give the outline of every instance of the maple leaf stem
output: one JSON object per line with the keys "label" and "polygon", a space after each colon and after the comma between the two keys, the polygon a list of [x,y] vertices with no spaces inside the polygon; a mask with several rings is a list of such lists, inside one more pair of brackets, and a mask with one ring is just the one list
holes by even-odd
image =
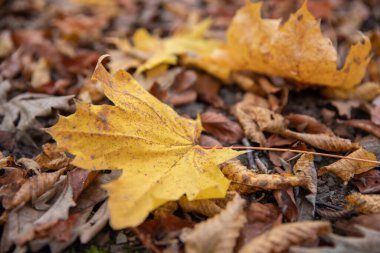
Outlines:
{"label": "maple leaf stem", "polygon": [[345,159],[359,161],[373,163],[379,165],[380,165],[380,161],[377,161],[359,158],[343,156],[339,155],[323,153],[319,152],[308,151],[298,150],[283,148],[276,148],[262,147],[242,146],[232,146],[228,147],[214,146],[215,147],[207,146],[202,146],[203,148],[208,149],[216,148],[217,149],[224,149],[245,150],[257,150],[264,151],[285,152],[290,152],[306,154],[311,154],[320,156],[331,157],[341,159]]}

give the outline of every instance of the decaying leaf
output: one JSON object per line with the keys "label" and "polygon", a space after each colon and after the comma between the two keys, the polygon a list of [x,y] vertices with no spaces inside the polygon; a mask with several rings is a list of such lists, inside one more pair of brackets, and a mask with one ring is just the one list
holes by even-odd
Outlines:
{"label": "decaying leaf", "polygon": [[67,167],[70,163],[71,159],[67,156],[63,150],[58,149],[56,144],[52,144],[48,143],[42,146],[43,152],[36,157],[35,160],[39,165],[40,167],[44,169],[55,170],[61,169]]}
{"label": "decaying leaf", "polygon": [[275,253],[286,252],[291,246],[295,246],[307,242],[313,241],[317,239],[319,235],[325,235],[329,233],[331,229],[329,222],[323,221],[306,221],[302,222],[297,222],[286,224],[281,225],[274,228],[255,238],[245,245],[238,253],[254,253],[258,252],[263,253]]}
{"label": "decaying leaf", "polygon": [[318,121],[314,118],[310,116],[306,115],[291,113],[285,117],[290,123],[291,125],[295,126],[296,130],[299,132],[305,132],[314,134],[318,134],[323,133],[331,136],[335,136],[332,130],[325,125]]}
{"label": "decaying leaf", "polygon": [[168,217],[168,216],[173,214],[178,208],[178,206],[177,202],[173,201],[169,201],[155,210],[154,210],[153,214],[155,219],[162,219]]}
{"label": "decaying leaf", "polygon": [[184,211],[187,212],[193,212],[197,213],[210,217],[214,216],[214,215],[219,213],[223,210],[215,201],[207,199],[205,200],[196,200],[190,201],[184,196],[179,200],[179,204]]}
{"label": "decaying leaf", "polygon": [[187,253],[195,253],[202,252],[206,253],[229,252],[233,252],[233,249],[240,230],[246,221],[244,210],[243,211],[245,201],[237,194],[232,201],[228,203],[226,209],[216,216],[196,225],[193,230],[184,229],[181,235],[181,239],[185,242],[185,248]]}
{"label": "decaying leaf", "polygon": [[[343,181],[347,182],[352,177],[356,174],[359,174],[370,170],[375,167],[375,163],[360,161],[345,159],[341,159],[336,162],[327,166],[321,167],[318,172],[318,176],[324,174],[328,172],[331,172],[335,174],[340,177]],[[351,153],[348,157],[364,159],[375,161],[377,160],[375,155],[373,153],[366,150],[361,148]]]}
{"label": "decaying leaf", "polygon": [[27,202],[32,199],[36,199],[48,190],[53,187],[58,178],[63,172],[63,170],[61,170],[51,173],[43,173],[39,175],[34,176],[28,179],[21,187],[13,196],[11,195],[4,198],[2,203],[5,209],[10,209]]}
{"label": "decaying leaf", "polygon": [[293,169],[296,176],[301,177],[299,178],[305,177],[307,182],[306,187],[310,192],[310,193],[315,194],[317,193],[317,187],[316,182],[317,184],[317,178],[316,171],[314,167],[314,162],[313,164],[314,156],[311,154],[303,154],[297,161]]}
{"label": "decaying leaf", "polygon": [[367,172],[356,175],[354,177],[351,181],[351,183],[357,187],[361,193],[365,194],[372,193],[379,193],[380,191],[380,171],[375,169],[367,171]]}
{"label": "decaying leaf", "polygon": [[344,125],[349,126],[363,130],[377,137],[378,138],[380,138],[380,126],[374,123],[370,120],[361,120],[357,119],[357,120],[352,119],[343,122]]}
{"label": "decaying leaf", "polygon": [[206,131],[211,133],[220,140],[227,143],[232,144],[239,142],[243,137],[243,131],[238,123],[232,121],[222,114],[218,113],[210,112],[206,112],[201,114],[201,118],[202,124]]}
{"label": "decaying leaf", "polygon": [[[233,150],[209,149],[204,149],[195,143],[201,134],[201,125],[199,119],[196,121],[183,118],[176,114],[173,109],[157,100],[146,91],[125,71],[119,71],[112,77],[100,63],[101,57],[94,73],[94,77],[102,83],[105,94],[116,106],[105,105],[97,106],[78,103],[76,113],[67,117],[61,117],[56,125],[48,130],[60,146],[76,156],[72,163],[76,166],[87,169],[124,169],[121,177],[105,186],[110,195],[109,200],[109,206],[111,218],[111,226],[116,229],[139,225],[151,211],[170,200],[176,200],[185,194],[189,200],[224,197],[229,184],[228,180],[224,178],[217,165],[242,153]],[[92,144],[88,145],[90,139]],[[130,123],[125,124],[126,120]]]}
{"label": "decaying leaf", "polygon": [[292,186],[300,186],[309,187],[309,182],[307,178],[303,176],[296,176],[288,174],[281,175],[271,174],[257,174],[250,170],[245,166],[237,159],[232,160],[222,164],[222,172],[227,178],[231,180],[230,190],[234,190],[241,193],[246,193],[265,190],[270,190],[281,189],[286,188]]}
{"label": "decaying leaf", "polygon": [[380,94],[380,85],[379,83],[371,82],[367,82],[356,87],[352,90],[337,89],[329,88],[322,90],[322,95],[328,98],[333,99],[345,99],[356,100],[369,101],[373,100],[376,96]]}
{"label": "decaying leaf", "polygon": [[245,131],[248,136],[262,136],[261,130],[263,131],[281,135],[288,138],[298,139],[312,146],[323,150],[337,152],[359,149],[358,143],[353,143],[349,140],[327,134],[317,134],[301,133],[286,129],[286,122],[282,115],[273,112],[269,109],[247,105],[237,108],[236,114]]}
{"label": "decaying leaf", "polygon": [[41,116],[48,116],[52,112],[52,108],[68,110],[69,106],[69,100],[74,96],[68,96],[56,97],[43,94],[36,94],[24,93],[13,98],[7,102],[0,105],[0,114],[4,117],[0,125],[0,130],[7,131],[14,131],[15,129],[24,130],[34,124],[39,124],[34,117]]}
{"label": "decaying leaf", "polygon": [[305,248],[307,247],[292,247],[289,252],[294,253],[358,253],[379,252],[380,244],[380,232],[360,226],[355,226],[361,233],[362,237],[345,237],[334,234],[327,235],[332,241],[334,245],[333,247]]}
{"label": "decaying leaf", "polygon": [[246,69],[275,76],[280,76],[311,85],[322,85],[344,89],[351,89],[362,80],[369,60],[369,53],[371,49],[371,44],[368,38],[362,34],[360,42],[352,46],[347,56],[343,67],[338,71],[337,66],[337,53],[331,41],[323,36],[320,29],[320,22],[308,11],[306,1],[297,12],[291,15],[283,25],[280,20],[272,19],[263,19],[260,14],[262,3],[248,3],[238,11],[229,27],[227,35],[227,52],[220,59],[225,61],[226,65],[233,69],[242,70]]}
{"label": "decaying leaf", "polygon": [[357,193],[353,193],[347,196],[346,195],[347,205],[347,209],[353,208],[358,212],[364,214],[371,214],[380,213],[380,195],[372,194],[365,195],[363,194]]}

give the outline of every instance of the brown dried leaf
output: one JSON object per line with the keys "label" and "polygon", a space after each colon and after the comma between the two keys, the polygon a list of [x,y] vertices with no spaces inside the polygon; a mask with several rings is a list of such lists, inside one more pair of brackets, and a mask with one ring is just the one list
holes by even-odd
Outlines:
{"label": "brown dried leaf", "polygon": [[366,195],[358,193],[353,193],[347,196],[346,197],[346,201],[348,202],[346,208],[350,209],[354,208],[357,212],[364,214],[371,214],[380,213],[380,195],[370,194],[371,195]]}
{"label": "brown dried leaf", "polygon": [[251,203],[246,212],[247,222],[242,229],[237,244],[237,249],[241,248],[248,242],[255,237],[256,237],[275,226],[281,224],[282,216],[278,207],[273,204],[267,203],[268,204],[263,204],[256,202]]}
{"label": "brown dried leaf", "polygon": [[316,171],[314,167],[314,162],[313,164],[314,156],[311,154],[303,154],[297,161],[293,169],[296,176],[300,178],[305,178],[307,183],[306,188],[311,192],[309,193],[316,194],[317,192],[317,178]]}
{"label": "brown dried leaf", "polygon": [[363,130],[377,137],[378,138],[380,138],[380,126],[375,124],[375,123],[370,120],[362,120],[355,119],[351,120],[343,121],[343,124],[347,126],[349,126]]}
{"label": "brown dried leaf", "polygon": [[317,134],[299,133],[286,129],[286,123],[284,118],[279,114],[277,114],[265,108],[248,106],[244,106],[243,108],[237,108],[237,116],[245,131],[246,135],[251,134],[255,134],[252,136],[259,136],[263,134],[259,131],[264,131],[280,135],[289,138],[297,139],[319,149],[336,152],[358,149],[359,145],[356,143],[351,143],[350,140],[324,134]]}
{"label": "brown dried leaf", "polygon": [[[333,173],[340,177],[343,181],[347,182],[352,177],[356,174],[359,174],[370,170],[375,167],[375,164],[370,162],[357,161],[355,160],[341,159],[336,162],[327,166],[321,167],[318,172],[318,175],[322,175],[328,172]],[[364,159],[376,161],[376,156],[372,153],[362,148],[361,148],[348,155],[347,157]]]}
{"label": "brown dried leaf", "polygon": [[219,213],[223,210],[220,206],[218,206],[216,202],[210,199],[189,201],[186,197],[187,196],[183,196],[179,201],[179,204],[184,211],[187,212],[191,212],[198,213],[204,215],[208,217],[211,217]]}
{"label": "brown dried leaf", "polygon": [[292,186],[301,186],[308,187],[308,181],[306,177],[302,177],[286,174],[282,175],[270,174],[272,175],[264,174],[257,174],[250,170],[245,166],[237,159],[234,159],[222,164],[222,171],[225,176],[232,181],[229,190],[234,190],[241,193],[246,193],[264,190],[270,190],[281,189],[286,188]]}
{"label": "brown dried leaf", "polygon": [[304,132],[314,134],[322,134],[320,133],[326,134],[332,136],[334,136],[334,134],[331,129],[330,129],[324,124],[323,124],[312,117],[307,115],[297,114],[291,113],[285,117],[290,123],[291,125],[295,126],[296,130],[299,132]]}
{"label": "brown dried leaf", "polygon": [[13,208],[19,205],[27,202],[32,199],[36,199],[48,190],[52,188],[59,177],[63,172],[63,170],[61,170],[51,173],[45,173],[29,178],[13,196],[8,196],[4,198],[2,203],[5,209],[9,209]]}
{"label": "brown dried leaf", "polygon": [[209,111],[201,114],[202,125],[206,131],[211,133],[220,140],[229,144],[233,144],[239,142],[243,137],[243,131],[238,123],[232,121],[222,114]]}
{"label": "brown dried leaf", "polygon": [[237,193],[235,198],[230,202],[227,205],[226,209],[219,214],[210,219],[196,225],[193,230],[184,229],[181,235],[181,239],[185,242],[185,248],[187,253],[196,253],[200,252],[205,253],[223,252],[228,253],[233,251],[236,239],[239,235],[239,231],[246,222],[246,218],[243,209],[245,202]]}
{"label": "brown dried leaf", "polygon": [[239,253],[254,253],[258,252],[263,253],[275,253],[286,252],[291,246],[300,245],[306,242],[313,241],[317,239],[319,235],[324,235],[329,233],[331,229],[329,222],[321,221],[306,221],[302,222],[298,222],[286,224],[281,225],[276,227],[253,239],[240,250]]}
{"label": "brown dried leaf", "polygon": [[177,202],[173,201],[170,201],[168,202],[154,210],[153,213],[155,219],[163,219],[171,215],[178,209],[178,205]]}
{"label": "brown dried leaf", "polygon": [[365,194],[372,193],[376,193],[380,192],[380,171],[379,171],[375,169],[368,171],[354,176],[354,177],[351,181],[351,183],[355,185],[359,190],[361,193]]}
{"label": "brown dried leaf", "polygon": [[282,134],[287,137],[297,139],[302,141],[316,148],[328,151],[335,152],[340,152],[359,149],[357,148],[361,147],[356,143],[352,143],[349,139],[344,139],[339,137],[326,135],[327,134],[314,134],[300,133],[289,130],[285,130]]}

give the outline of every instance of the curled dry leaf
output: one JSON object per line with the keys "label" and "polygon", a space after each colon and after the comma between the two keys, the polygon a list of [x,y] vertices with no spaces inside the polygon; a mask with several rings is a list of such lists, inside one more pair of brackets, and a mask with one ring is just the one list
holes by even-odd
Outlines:
{"label": "curled dry leaf", "polygon": [[317,187],[316,182],[317,184],[317,178],[316,171],[314,167],[314,162],[313,164],[314,156],[311,154],[303,154],[297,161],[293,169],[296,176],[302,178],[303,176],[306,180],[307,184],[306,183],[306,188],[311,192],[309,193],[316,194],[317,192]]}
{"label": "curled dry leaf", "polygon": [[343,124],[347,126],[349,126],[363,130],[377,137],[378,138],[380,138],[380,126],[378,125],[377,125],[370,120],[362,120],[355,119],[351,120],[343,121]]}
{"label": "curled dry leaf", "polygon": [[222,172],[227,178],[231,180],[230,190],[234,190],[241,193],[246,193],[264,190],[270,190],[281,189],[286,188],[292,186],[298,186],[309,187],[307,178],[303,176],[301,177],[288,174],[283,175],[269,174],[257,174],[250,170],[245,166],[237,159],[232,160],[222,164]]}
{"label": "curled dry leaf", "polygon": [[184,211],[187,212],[193,212],[198,213],[204,215],[208,217],[211,217],[219,213],[223,210],[220,206],[218,206],[216,202],[212,200],[207,199],[205,200],[196,200],[190,201],[184,196],[179,200],[179,204]]}
{"label": "curled dry leaf", "polygon": [[291,113],[285,117],[290,123],[292,125],[296,128],[298,132],[304,132],[314,134],[326,134],[332,136],[334,136],[334,134],[331,129],[330,129],[324,124],[323,124],[312,117],[307,115],[297,114]]}
{"label": "curled dry leaf", "polygon": [[8,196],[4,198],[2,203],[5,209],[9,209],[13,208],[17,206],[25,203],[32,199],[36,199],[48,190],[52,188],[59,177],[63,172],[63,170],[61,170],[51,173],[43,173],[39,175],[34,176],[28,179],[13,196]]}
{"label": "curled dry leaf", "polygon": [[170,201],[168,202],[154,210],[153,214],[155,219],[162,219],[168,217],[168,216],[173,214],[178,208],[178,206],[177,202],[173,201]]}
{"label": "curled dry leaf", "polygon": [[292,14],[286,22],[282,24],[280,19],[264,19],[260,17],[262,3],[248,3],[238,11],[229,27],[227,35],[227,52],[221,55],[220,60],[232,69],[241,70],[245,69],[276,76],[280,76],[311,85],[321,85],[346,89],[351,89],[362,80],[368,63],[371,44],[367,36],[361,35],[361,41],[351,47],[343,67],[338,71],[337,66],[337,53],[331,41],[324,37],[320,29],[320,22],[308,11],[306,1],[296,13]]}
{"label": "curled dry leaf", "polygon": [[239,142],[243,137],[243,131],[238,123],[232,121],[222,114],[213,112],[206,112],[201,114],[202,125],[206,131],[211,133],[220,140],[229,144],[233,144]]}
{"label": "curled dry leaf", "polygon": [[364,214],[371,214],[380,213],[380,195],[371,194],[367,195],[362,194],[358,193],[353,193],[347,196],[346,195],[347,205],[347,209],[349,209],[353,208],[358,212]]}
{"label": "curled dry leaf", "polygon": [[297,222],[286,224],[280,225],[274,228],[255,238],[245,245],[238,253],[275,253],[286,252],[292,246],[300,245],[306,242],[314,241],[321,235],[325,235],[331,232],[330,222],[320,221],[305,221],[303,222]]}
{"label": "curled dry leaf", "polygon": [[[157,100],[136,82],[127,72],[120,70],[114,76],[110,75],[100,62],[105,57],[101,57],[94,73],[94,78],[101,82],[106,95],[116,106],[103,105],[97,106],[78,103],[76,113],[67,117],[61,117],[56,125],[48,130],[60,146],[76,156],[72,164],[81,168],[93,170],[112,169],[122,169],[123,173],[119,178],[105,186],[110,196],[108,204],[110,211],[111,226],[115,229],[138,225],[148,216],[149,212],[169,201],[177,200],[185,194],[190,200],[212,198],[220,198],[225,196],[229,183],[220,171],[217,165],[242,153],[228,149],[205,149],[196,144],[201,132],[201,125],[200,120],[193,120],[180,117],[173,109]],[[93,145],[87,145],[90,139]],[[130,124],[124,123],[127,118]]]}
{"label": "curled dry leaf", "polygon": [[[336,162],[327,166],[321,167],[318,172],[318,175],[322,175],[328,172],[333,173],[340,177],[343,181],[347,182],[352,177],[356,174],[359,174],[370,170],[375,167],[375,163],[360,161],[345,159],[341,159]],[[357,158],[370,160],[377,161],[376,157],[373,153],[361,148],[348,155],[347,157]]]}
{"label": "curled dry leaf", "polygon": [[184,229],[181,235],[181,239],[185,242],[185,248],[187,253],[196,253],[201,252],[208,253],[227,252],[225,253],[233,252],[234,246],[240,230],[246,221],[245,213],[243,209],[245,202],[237,193],[233,200],[228,203],[226,209],[216,216],[196,225],[193,230]]}
{"label": "curled dry leaf", "polygon": [[254,133],[250,136],[260,136],[262,130],[263,131],[278,134],[287,138],[291,138],[300,140],[316,148],[328,151],[338,152],[358,149],[359,147],[358,143],[353,143],[349,140],[326,134],[316,134],[300,133],[286,129],[286,122],[282,115],[275,113],[268,109],[250,106],[248,106],[238,109],[237,110],[237,116],[245,131],[245,133]]}
{"label": "curled dry leaf", "polygon": [[264,146],[266,141],[265,137],[261,130],[256,122],[252,120],[250,116],[246,113],[238,106],[236,109],[235,114],[239,121],[242,125],[244,130],[245,135],[253,142],[260,144],[260,146]]}

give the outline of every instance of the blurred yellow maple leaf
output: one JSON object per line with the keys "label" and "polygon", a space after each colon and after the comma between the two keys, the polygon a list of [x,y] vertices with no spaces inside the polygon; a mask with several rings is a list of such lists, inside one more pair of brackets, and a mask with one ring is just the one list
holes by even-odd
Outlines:
{"label": "blurred yellow maple leaf", "polygon": [[143,72],[158,66],[161,64],[177,64],[177,56],[188,53],[198,55],[196,56],[206,55],[212,52],[214,48],[218,47],[222,43],[218,40],[214,39],[206,39],[205,35],[211,23],[212,20],[206,19],[193,27],[181,30],[176,33],[171,37],[163,39],[150,35],[145,29],[138,29],[133,36],[134,48],[148,54],[150,58],[140,66],[138,67],[137,72]]}
{"label": "blurred yellow maple leaf", "polygon": [[196,144],[202,129],[200,120],[192,120],[181,117],[170,107],[162,103],[147,92],[126,72],[122,70],[111,76],[100,62],[103,57],[99,59],[93,77],[102,84],[105,95],[116,105],[93,105],[78,103],[76,113],[67,117],[61,117],[56,125],[47,130],[62,148],[76,156],[72,163],[80,168],[100,170],[105,169],[123,169],[121,177],[105,186],[109,194],[110,223],[114,230],[141,224],[151,211],[169,201],[178,199],[185,194],[189,200],[224,197],[229,184],[217,165],[242,153],[228,149],[205,149]]}
{"label": "blurred yellow maple leaf", "polygon": [[[309,85],[320,85],[348,90],[353,88],[356,84],[360,83],[365,73],[366,67],[369,61],[369,55],[371,48],[371,44],[367,36],[361,35],[361,41],[351,47],[342,68],[338,70],[337,66],[338,54],[331,41],[322,34],[319,21],[308,11],[306,3],[284,23],[282,24],[280,19],[263,19],[260,14],[262,3],[252,3],[248,3],[238,11],[228,29],[227,36],[227,44],[205,57],[190,61],[194,65],[202,68],[218,77],[221,77],[220,68],[224,70],[221,76],[224,80],[229,70],[249,70],[270,75],[279,76],[290,79]],[[218,63],[219,67],[210,68],[209,63]]]}

